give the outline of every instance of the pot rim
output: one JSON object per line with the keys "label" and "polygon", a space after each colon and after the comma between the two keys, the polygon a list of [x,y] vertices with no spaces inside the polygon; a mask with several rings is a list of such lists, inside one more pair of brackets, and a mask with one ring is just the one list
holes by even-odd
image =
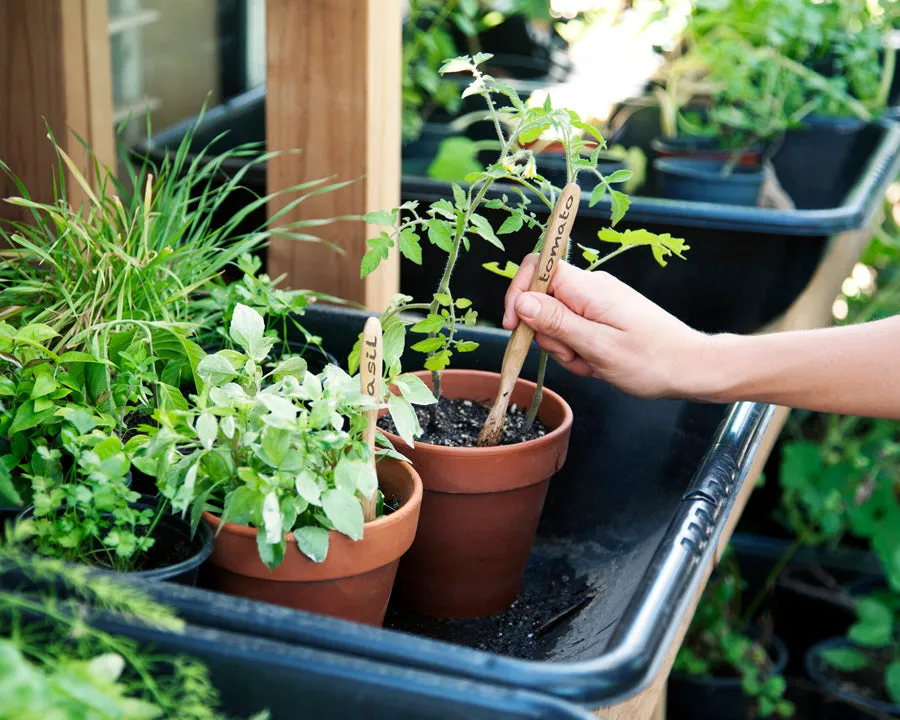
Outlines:
{"label": "pot rim", "polygon": [[[501,445],[486,447],[451,447],[424,442],[418,440],[414,441],[414,447],[428,447],[428,452],[440,456],[480,456],[485,457],[508,454],[514,449],[523,451],[540,448],[557,443],[571,428],[574,418],[572,409],[562,396],[545,386],[543,390],[542,404],[548,400],[558,403],[563,408],[563,419],[560,424],[541,437],[511,445]],[[495,377],[499,383],[500,374],[492,371],[461,369],[440,370],[441,373]],[[396,449],[409,446],[403,439],[392,433],[382,430],[395,446]],[[522,384],[534,391],[536,383],[518,377],[516,385]],[[414,371],[413,375],[430,377],[431,372],[427,370]]]}
{"label": "pot rim", "polygon": [[659,172],[675,176],[706,181],[726,182],[737,185],[756,185],[765,178],[765,169],[749,168],[737,162],[729,175],[722,175],[719,171],[726,163],[726,161],[696,158],[658,158],[653,161],[654,168]]}
{"label": "pot rim", "polygon": [[804,658],[804,666],[809,677],[818,685],[827,689],[831,695],[858,705],[886,713],[896,715],[900,709],[900,704],[861,697],[835,686],[829,682],[827,676],[819,670],[816,663],[822,651],[834,647],[858,647],[845,638],[835,637],[821,641],[808,650]]}
{"label": "pot rim", "polygon": [[[404,522],[408,517],[421,502],[423,494],[423,487],[421,479],[413,466],[409,463],[385,457],[378,462],[397,463],[406,467],[412,478],[413,484],[412,494],[396,511],[364,524],[364,529],[381,530],[386,530],[392,526]],[[255,537],[260,530],[251,526],[229,522],[222,524],[220,516],[214,514],[208,511],[203,511],[202,516],[212,527],[211,532],[215,535],[221,530],[244,537]],[[294,542],[293,531],[285,533],[285,541],[289,544]],[[336,530],[329,530],[329,538],[336,536],[347,537]]]}

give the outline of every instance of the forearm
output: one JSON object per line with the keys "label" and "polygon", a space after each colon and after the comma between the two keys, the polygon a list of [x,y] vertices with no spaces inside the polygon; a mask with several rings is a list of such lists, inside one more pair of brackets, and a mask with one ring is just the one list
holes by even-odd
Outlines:
{"label": "forearm", "polygon": [[714,402],[749,400],[832,413],[900,419],[900,316],[880,321],[844,327],[751,336],[721,335],[709,337],[690,394],[702,400]]}

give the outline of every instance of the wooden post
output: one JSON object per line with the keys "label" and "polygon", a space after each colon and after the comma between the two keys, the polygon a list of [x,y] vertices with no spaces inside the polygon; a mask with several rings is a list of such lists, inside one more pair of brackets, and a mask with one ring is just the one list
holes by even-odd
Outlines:
{"label": "wooden post", "polygon": [[[359,179],[349,187],[308,199],[278,223],[361,214],[399,205],[400,178],[401,0],[267,0],[267,143],[269,151],[301,149],[268,162],[268,192],[317,178],[334,177],[338,180]],[[327,292],[380,311],[399,287],[399,262],[396,254],[375,273],[362,280],[358,274],[366,240],[380,231],[360,221],[346,221],[310,230],[345,250],[341,255],[325,244],[301,242],[288,238],[273,238],[269,251],[269,273],[273,276],[287,273],[287,286]],[[270,216],[289,202],[287,197],[270,203]]]}
{"label": "wooden post", "polygon": [[[47,136],[46,121],[60,145],[80,164],[84,154],[75,133],[92,147],[102,164],[114,169],[115,151],[106,0],[0,0],[0,157],[25,184],[32,196],[42,201],[52,200],[56,157]],[[0,199],[19,193],[4,173],[0,173]],[[0,202],[0,218],[21,219],[23,211]]]}

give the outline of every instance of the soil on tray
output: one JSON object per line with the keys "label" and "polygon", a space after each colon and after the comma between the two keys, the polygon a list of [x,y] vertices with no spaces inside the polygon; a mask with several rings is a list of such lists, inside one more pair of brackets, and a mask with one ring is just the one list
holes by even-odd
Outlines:
{"label": "soil on tray", "polygon": [[[472,400],[466,400],[441,398],[437,406],[416,406],[415,410],[424,433],[417,441],[429,444],[451,447],[476,447],[479,436],[489,413],[490,408]],[[550,429],[537,418],[526,432],[526,411],[512,404],[508,409],[500,443],[502,445],[511,445],[539,438],[547,434]],[[379,418],[378,424],[381,429],[396,434],[396,429],[389,415]]]}
{"label": "soil on tray", "polygon": [[594,592],[583,576],[577,576],[570,564],[563,558],[544,558],[532,556],[519,597],[508,609],[486,618],[458,620],[437,619],[410,612],[394,606],[389,606],[384,627],[512,657],[531,660],[545,658],[553,643],[553,631],[562,627],[586,607],[594,597]]}
{"label": "soil on tray", "polygon": [[851,672],[838,670],[825,663],[821,658],[817,659],[818,668],[829,681],[833,688],[847,694],[868,700],[889,703],[893,702],[884,691],[884,676],[886,667],[892,659],[890,651],[885,649],[863,651],[872,661],[869,666],[858,671]]}

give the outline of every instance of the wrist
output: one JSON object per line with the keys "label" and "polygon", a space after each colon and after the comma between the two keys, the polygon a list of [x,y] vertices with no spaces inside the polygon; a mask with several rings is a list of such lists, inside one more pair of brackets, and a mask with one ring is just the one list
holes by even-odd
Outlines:
{"label": "wrist", "polygon": [[742,352],[742,346],[746,338],[736,335],[723,333],[711,335],[698,333],[694,352],[689,354],[689,361],[685,370],[687,381],[684,394],[691,399],[703,402],[718,403],[732,402],[735,398],[740,380],[739,362]]}

